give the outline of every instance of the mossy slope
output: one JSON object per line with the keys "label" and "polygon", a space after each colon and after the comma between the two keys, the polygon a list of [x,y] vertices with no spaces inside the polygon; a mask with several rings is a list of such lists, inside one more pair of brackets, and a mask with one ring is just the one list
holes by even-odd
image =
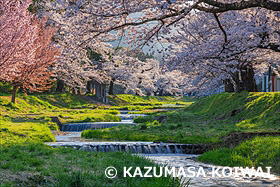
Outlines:
{"label": "mossy slope", "polygon": [[[243,92],[239,94],[231,93],[223,93],[203,98],[195,102],[188,107],[162,114],[157,114],[146,117],[142,117],[135,120],[135,122],[142,123],[136,126],[120,126],[106,130],[102,130],[98,133],[95,131],[87,131],[83,133],[83,136],[88,138],[107,139],[129,140],[148,141],[152,141],[156,140],[163,141],[173,140],[177,142],[188,143],[202,143],[219,142],[221,137],[225,136],[231,132],[265,132],[280,131],[280,93],[253,93]],[[165,123],[154,125],[158,115],[168,116]],[[142,125],[146,126],[144,129]]]}

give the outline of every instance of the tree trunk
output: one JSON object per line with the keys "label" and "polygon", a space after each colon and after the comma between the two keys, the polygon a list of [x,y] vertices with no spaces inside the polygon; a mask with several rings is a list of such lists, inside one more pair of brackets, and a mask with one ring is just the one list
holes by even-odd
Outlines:
{"label": "tree trunk", "polygon": [[15,103],[16,94],[17,92],[18,86],[13,86],[12,97],[12,98],[11,102]]}
{"label": "tree trunk", "polygon": [[110,95],[114,95],[113,90],[114,84],[114,80],[111,80],[110,82],[108,94]]}
{"label": "tree trunk", "polygon": [[82,93],[81,88],[77,88],[77,93],[78,95],[82,95]]}
{"label": "tree trunk", "polygon": [[223,91],[228,92],[234,92],[234,86],[231,81],[230,79],[225,79],[224,82],[224,88],[225,90]]}
{"label": "tree trunk", "polygon": [[243,90],[241,80],[240,82],[239,72],[238,71],[234,73],[234,77],[233,78],[235,85],[235,92],[238,93],[242,92]]}
{"label": "tree trunk", "polygon": [[87,81],[86,90],[87,93],[92,93],[92,81],[90,80],[91,81]]}
{"label": "tree trunk", "polygon": [[236,86],[236,93],[240,93],[241,91],[240,84],[239,82]]}
{"label": "tree trunk", "polygon": [[57,85],[56,92],[63,92],[64,88],[64,81],[59,79],[57,81]]}
{"label": "tree trunk", "polygon": [[241,71],[241,78],[244,85],[244,90],[245,90],[249,92],[255,92],[257,91],[257,87],[256,82],[254,76],[254,71],[252,66],[248,66],[244,67]]}
{"label": "tree trunk", "polygon": [[163,96],[163,90],[162,88],[159,92],[159,96]]}

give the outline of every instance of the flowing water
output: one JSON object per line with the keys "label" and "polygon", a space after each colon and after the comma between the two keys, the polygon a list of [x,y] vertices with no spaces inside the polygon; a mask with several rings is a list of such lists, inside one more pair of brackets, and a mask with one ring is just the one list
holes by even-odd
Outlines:
{"label": "flowing water", "polygon": [[195,154],[200,152],[199,145],[195,144],[174,144],[164,143],[142,142],[89,142],[91,141],[85,142],[79,141],[73,142],[62,141],[60,142],[54,142],[46,143],[49,145],[55,147],[60,147],[58,146],[67,147],[71,147],[78,150],[97,151],[104,152],[108,152],[121,151],[134,153],[153,154]]}
{"label": "flowing water", "polygon": [[119,111],[122,113],[117,115],[121,118],[121,122],[91,122],[79,123],[63,124],[61,127],[61,131],[70,132],[80,132],[89,129],[95,129],[110,128],[116,126],[125,124],[128,125],[135,125],[135,123],[133,123],[133,119],[140,116],[146,116],[143,114],[127,114],[131,111],[127,111],[123,110],[125,111]]}
{"label": "flowing water", "polygon": [[197,158],[201,152],[199,145],[191,144],[176,144],[164,143],[142,142],[107,142],[92,140],[81,138],[81,131],[88,129],[92,129],[111,128],[111,127],[124,124],[129,125],[134,125],[133,120],[135,117],[144,116],[143,114],[128,114],[132,111],[123,111],[117,115],[121,118],[121,122],[101,122],[83,123],[63,124],[61,130],[68,133],[67,135],[56,136],[56,142],[49,142],[48,145],[55,147],[71,147],[78,150],[95,151],[107,152],[122,151],[133,153],[143,156],[163,166],[173,166],[177,168],[182,167],[184,168],[184,172],[188,175],[188,167],[195,167],[196,172],[200,166],[206,171],[204,176],[186,177],[185,181],[191,178],[189,187],[280,187],[280,178],[274,175],[255,178],[245,176],[236,175],[229,177],[212,177],[211,169],[214,165],[202,163],[197,161]]}
{"label": "flowing water", "polygon": [[[163,154],[145,154],[141,155],[144,156],[160,165],[164,166],[177,167],[175,168],[183,167],[186,177],[182,179],[187,182],[190,178],[190,183],[189,187],[280,187],[280,177],[272,174],[270,176],[264,175],[260,177],[253,177],[255,176],[249,177],[248,175],[244,176],[239,172],[234,173],[228,177],[224,176],[219,172],[220,176],[213,175],[213,167],[218,168],[215,165],[207,164],[197,161],[197,157],[200,155],[190,154],[171,154],[167,155]],[[187,168],[194,167],[195,169],[195,176],[192,175]],[[198,172],[199,168],[203,168],[203,171],[205,171],[205,176],[201,173]],[[223,168],[227,168],[221,166],[220,172]]]}

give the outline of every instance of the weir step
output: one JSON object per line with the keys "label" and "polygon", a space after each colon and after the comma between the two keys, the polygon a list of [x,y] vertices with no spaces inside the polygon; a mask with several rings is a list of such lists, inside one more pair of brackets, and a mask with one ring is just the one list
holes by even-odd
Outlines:
{"label": "weir step", "polygon": [[78,142],[69,142],[65,143],[59,142],[54,142],[50,143],[45,143],[48,145],[54,147],[64,147],[73,148],[79,150],[91,151],[104,152],[111,152],[120,151],[133,153],[150,154],[200,154],[205,153],[206,149],[205,145],[201,144],[170,144],[162,143],[158,144],[152,143],[128,143],[116,142],[108,143],[110,142],[105,143],[101,142],[87,142],[89,143],[82,142],[76,143]]}
{"label": "weir step", "polygon": [[62,124],[61,127],[61,131],[65,131],[74,132],[82,131],[90,129],[97,129],[106,128],[110,128],[114,126],[120,125],[122,124],[133,125],[136,123],[130,122],[94,122],[90,123],[80,123]]}

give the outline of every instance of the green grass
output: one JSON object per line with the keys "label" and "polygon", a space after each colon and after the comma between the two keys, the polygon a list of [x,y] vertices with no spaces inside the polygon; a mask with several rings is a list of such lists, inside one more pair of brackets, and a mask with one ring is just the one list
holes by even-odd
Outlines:
{"label": "green grass", "polygon": [[120,118],[114,115],[120,112],[116,110],[111,110],[93,109],[99,107],[89,103],[80,97],[76,95],[70,94],[37,94],[39,95],[19,96],[17,99],[15,104],[10,102],[9,103],[10,96],[0,96],[0,108],[1,116],[9,117],[14,119],[17,118],[25,118],[29,121],[35,119],[48,118],[52,116],[60,116],[63,123],[80,122],[86,122],[93,121],[91,122],[110,121],[120,121]]}
{"label": "green grass", "polygon": [[93,105],[88,103],[84,100],[78,96],[71,94],[40,94],[30,95],[26,96],[20,93],[16,99],[16,103],[12,103],[10,102],[11,96],[0,96],[0,111],[2,115],[9,115],[23,113],[41,113],[50,112],[54,110],[62,109],[81,108],[90,108],[94,107]]}
{"label": "green grass", "polygon": [[0,106],[1,112],[5,112],[14,110],[16,112],[29,112],[31,113],[40,112],[43,110],[53,110],[59,108],[81,108],[90,107],[92,106],[83,99],[76,95],[66,93],[64,94],[38,94],[30,95],[26,96],[22,94],[18,94],[15,104],[10,102],[11,96],[0,96]]}
{"label": "green grass", "polygon": [[0,117],[0,146],[7,144],[19,143],[28,142],[48,142],[55,141],[55,138],[50,129],[54,130],[58,130],[57,124],[56,124],[52,122],[13,122],[8,118],[6,118]]}
{"label": "green grass", "polygon": [[164,104],[172,104],[183,105],[191,103],[189,102],[194,102],[192,98],[185,97],[169,96],[137,96],[130,94],[117,94],[117,95],[109,97],[110,102],[114,104],[119,106],[124,105],[130,105],[154,106],[160,106]]}
{"label": "green grass", "polygon": [[210,162],[214,164],[225,166],[235,167],[239,166],[244,167],[248,166],[253,167],[260,167],[264,168],[269,166],[272,167],[272,171],[280,173],[280,137],[255,137],[254,139],[243,142],[234,148],[222,148],[204,153],[204,154],[199,157],[199,160],[205,162]]}
{"label": "green grass", "polygon": [[[71,148],[52,148],[42,144],[30,144],[25,144],[10,146],[5,146],[0,149],[1,156],[0,161],[0,186],[44,186],[51,186],[66,187],[75,186],[79,187],[98,186],[111,186],[122,187],[126,186],[165,187],[179,187],[180,183],[178,179],[169,177],[162,177],[158,178],[154,177],[150,178],[130,177],[123,177],[123,167],[141,167],[142,169],[146,166],[153,166],[157,167],[157,165],[150,161],[140,156],[132,156],[131,154],[118,152],[110,153],[95,152],[77,151]],[[116,178],[112,179],[107,178],[104,173],[106,168],[110,166],[117,168],[118,173]]]}
{"label": "green grass", "polygon": [[[110,140],[151,141],[173,141],[185,143],[203,143],[220,142],[220,138],[231,132],[247,132],[280,131],[280,93],[251,93],[243,92],[239,94],[229,93],[219,94],[197,100],[189,98],[165,97],[142,97],[123,94],[110,98],[111,102],[120,106],[107,107],[97,106],[89,103],[79,96],[68,94],[39,94],[26,96],[19,94],[16,104],[10,103],[10,96],[0,96],[0,148],[1,153],[0,164],[0,186],[29,186],[35,185],[46,186],[179,186],[178,181],[170,178],[124,178],[120,175],[115,179],[107,179],[103,174],[105,168],[112,165],[119,170],[124,166],[149,166],[154,164],[146,159],[124,153],[98,153],[79,151],[64,148],[54,149],[37,143],[39,142],[54,141],[54,137],[50,131],[59,129],[51,120],[50,116],[59,116],[63,123],[98,121],[120,121],[119,117],[115,116],[119,109],[137,110],[141,113],[152,114],[147,117],[140,117],[134,121],[140,123],[133,126],[127,125],[116,126],[110,129],[96,130],[87,130],[82,133],[83,137],[95,139]],[[262,137],[244,142],[235,148],[223,148],[203,154],[199,159],[221,165],[236,166],[273,166],[273,171],[279,171],[279,137]],[[172,107],[182,107],[182,103],[185,108],[162,113],[156,108],[169,107],[164,104],[172,104]],[[168,117],[166,123],[160,123],[154,119],[162,114]]]}
{"label": "green grass", "polygon": [[[81,109],[79,110],[61,110],[57,112],[59,113],[58,115],[63,123],[67,123],[84,122],[105,122],[103,121],[110,122],[117,122],[121,120],[120,117],[119,117],[115,115],[121,113],[117,110],[101,110],[97,109],[93,110],[87,109]],[[53,115],[53,113],[48,114],[51,115]]]}
{"label": "green grass", "polygon": [[[126,126],[124,125],[105,130],[100,130],[100,132],[90,131],[85,131],[82,135],[87,138],[101,139],[124,140],[155,141],[154,140],[164,141],[171,140],[184,143],[204,143],[219,142],[220,138],[232,132],[249,132],[280,131],[280,93],[253,93],[243,92],[239,94],[231,93],[224,93],[215,95],[198,100],[186,108],[168,112],[163,114],[159,113],[145,117],[136,118],[134,122],[143,123],[135,126]],[[160,115],[168,116],[167,120],[164,124],[153,125],[156,117]],[[142,128],[143,124],[147,126],[147,128]],[[235,116],[233,114],[235,110]]]}
{"label": "green grass", "polygon": [[[58,116],[62,123],[93,122],[104,122],[102,121],[115,122],[120,121],[120,118],[115,114],[119,114],[119,109],[137,110],[141,112],[138,113],[153,113],[158,111],[153,108],[160,108],[162,104],[180,102],[185,101],[185,105],[190,104],[189,100],[185,98],[171,97],[143,97],[128,95],[118,95],[117,98],[121,98],[127,101],[131,101],[131,104],[123,106],[105,107],[92,104],[87,101],[81,96],[66,93],[64,94],[34,94],[26,96],[24,94],[18,93],[15,104],[10,102],[11,96],[9,95],[0,96],[0,100],[1,124],[0,129],[5,129],[0,132],[2,136],[0,137],[1,144],[8,142],[41,141],[53,141],[54,139],[50,130],[58,130],[58,126],[51,121],[51,116]],[[136,103],[142,103],[144,102],[149,103],[153,102],[152,106],[133,105]],[[160,100],[160,105],[155,105],[155,103],[159,103]]]}
{"label": "green grass", "polygon": [[[0,186],[59,186],[63,187],[68,186],[80,186],[78,187],[96,186],[180,186],[179,180],[170,177],[154,178],[126,178],[122,177],[122,168],[125,166],[139,166],[142,168],[145,166],[157,166],[153,163],[143,157],[133,156],[127,153],[97,153],[74,150],[70,148],[59,148],[55,149],[42,144],[40,142],[56,141],[51,131],[58,130],[58,126],[51,121],[51,116],[58,116],[63,123],[80,122],[111,121],[120,121],[120,117],[116,116],[119,112],[117,107],[113,108],[98,106],[89,103],[80,96],[69,94],[38,94],[26,96],[19,93],[15,104],[10,102],[10,95],[6,95],[0,96],[0,151],[1,155],[0,162]],[[116,179],[109,179],[105,177],[104,172],[108,166],[113,166],[117,168],[119,173]],[[142,113],[152,111],[145,111],[150,107],[155,106],[141,106],[129,105],[128,109],[140,108]]]}
{"label": "green grass", "polygon": [[0,96],[0,144],[31,141],[43,142],[48,141],[53,141],[55,140],[51,130],[59,130],[57,125],[51,121],[51,116],[58,116],[62,123],[85,122],[120,121],[120,118],[115,115],[120,112],[116,110],[111,110],[93,109],[99,106],[89,103],[80,96],[69,94],[35,94],[26,96],[19,93],[15,103],[10,103],[10,95]]}

